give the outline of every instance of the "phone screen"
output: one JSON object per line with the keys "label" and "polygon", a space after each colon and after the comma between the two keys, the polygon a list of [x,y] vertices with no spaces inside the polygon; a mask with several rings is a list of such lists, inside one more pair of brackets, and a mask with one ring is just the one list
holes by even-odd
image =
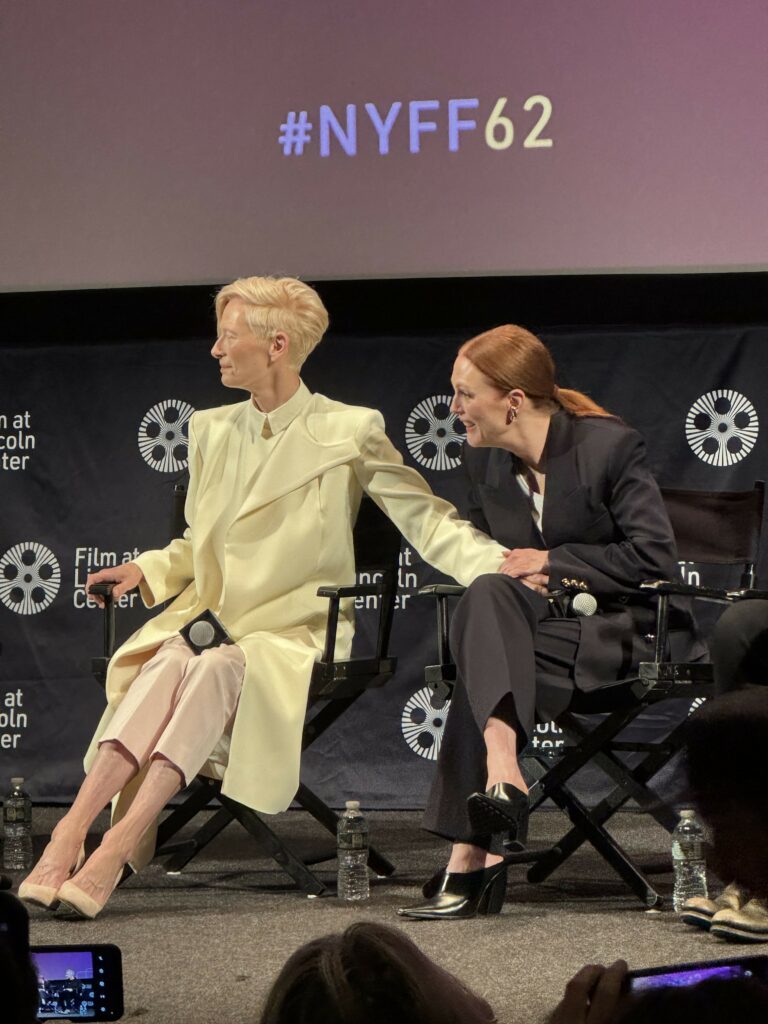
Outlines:
{"label": "phone screen", "polygon": [[702,965],[679,970],[671,970],[667,972],[661,973],[636,976],[631,979],[631,991],[641,991],[663,987],[678,987],[694,985],[706,980],[715,978],[725,980],[740,978],[750,978],[754,976],[753,972],[746,964],[740,963]]}
{"label": "phone screen", "polygon": [[122,985],[119,952],[115,946],[68,947],[32,948],[32,957],[37,971],[39,996],[38,1019],[61,1018],[72,1020],[117,1020],[122,1014]]}

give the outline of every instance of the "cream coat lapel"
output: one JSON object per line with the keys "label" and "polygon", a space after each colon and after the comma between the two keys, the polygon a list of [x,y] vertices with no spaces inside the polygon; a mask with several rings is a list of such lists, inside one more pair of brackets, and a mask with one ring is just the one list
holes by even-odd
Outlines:
{"label": "cream coat lapel", "polygon": [[358,449],[351,437],[337,442],[322,440],[322,429],[319,437],[310,435],[307,426],[307,414],[313,411],[313,403],[309,402],[306,407],[286,429],[255,480],[252,491],[246,498],[236,518],[240,519],[320,476],[334,467],[354,460],[358,454]]}
{"label": "cream coat lapel", "polygon": [[229,502],[237,483],[238,455],[243,426],[242,421],[248,402],[235,405],[223,416],[212,421],[207,427],[207,436],[199,442],[203,457],[203,466],[197,493],[206,499],[198,503],[194,510],[194,527],[196,546],[201,549],[216,522]]}

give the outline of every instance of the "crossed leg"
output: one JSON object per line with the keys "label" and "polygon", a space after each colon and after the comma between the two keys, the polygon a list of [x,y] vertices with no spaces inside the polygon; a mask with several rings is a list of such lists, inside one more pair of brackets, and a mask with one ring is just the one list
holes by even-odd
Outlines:
{"label": "crossed leg", "polygon": [[195,656],[180,637],[166,642],[141,671],[109,725],[92,766],[71,808],[57,825],[41,859],[19,889],[23,898],[25,884],[57,891],[70,876],[90,826],[103,808],[149,763],[148,771],[125,817],[105,833],[100,846],[72,879],[72,884],[98,904],[103,905],[145,833],[171,797],[199,772],[215,745],[233,721],[246,664],[243,653],[236,645],[227,645]]}

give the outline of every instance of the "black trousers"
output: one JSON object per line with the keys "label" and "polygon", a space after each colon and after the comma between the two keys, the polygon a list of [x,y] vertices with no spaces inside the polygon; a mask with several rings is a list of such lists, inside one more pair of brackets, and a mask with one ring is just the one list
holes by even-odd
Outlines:
{"label": "black trousers", "polygon": [[459,676],[453,692],[437,764],[437,769],[424,816],[424,828],[453,841],[470,842],[489,849],[490,837],[472,835],[466,809],[467,796],[486,789],[486,750],[483,734],[487,721],[502,702],[513,700],[519,750],[526,744],[537,721],[549,721],[567,708],[574,692],[573,677],[581,625],[578,619],[558,616],[550,601],[518,581],[502,574],[484,575],[475,580],[457,604],[451,620],[450,645]]}
{"label": "black trousers", "polygon": [[722,693],[747,685],[768,685],[768,600],[747,600],[730,605],[717,622],[709,644],[717,691]]}

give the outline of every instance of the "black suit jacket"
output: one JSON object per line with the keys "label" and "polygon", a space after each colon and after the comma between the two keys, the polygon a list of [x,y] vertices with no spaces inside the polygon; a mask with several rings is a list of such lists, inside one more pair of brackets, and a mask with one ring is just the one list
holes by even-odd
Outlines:
{"label": "black suit jacket", "polygon": [[[549,553],[549,589],[581,585],[598,599],[599,613],[581,620],[581,636],[575,670],[576,685],[588,691],[632,673],[639,661],[653,659],[653,644],[645,637],[654,631],[655,615],[653,599],[638,589],[642,581],[654,578],[677,578],[679,573],[672,529],[657,485],[646,464],[644,441],[638,433],[615,418],[577,417],[561,409],[552,417],[544,451],[546,481],[541,532],[533,521],[529,501],[515,477],[521,465],[514,455],[502,449],[464,447],[464,463],[470,479],[469,516],[473,524],[507,547],[546,549]],[[705,654],[688,609],[677,605],[671,616],[670,642],[675,660],[692,660]]]}

